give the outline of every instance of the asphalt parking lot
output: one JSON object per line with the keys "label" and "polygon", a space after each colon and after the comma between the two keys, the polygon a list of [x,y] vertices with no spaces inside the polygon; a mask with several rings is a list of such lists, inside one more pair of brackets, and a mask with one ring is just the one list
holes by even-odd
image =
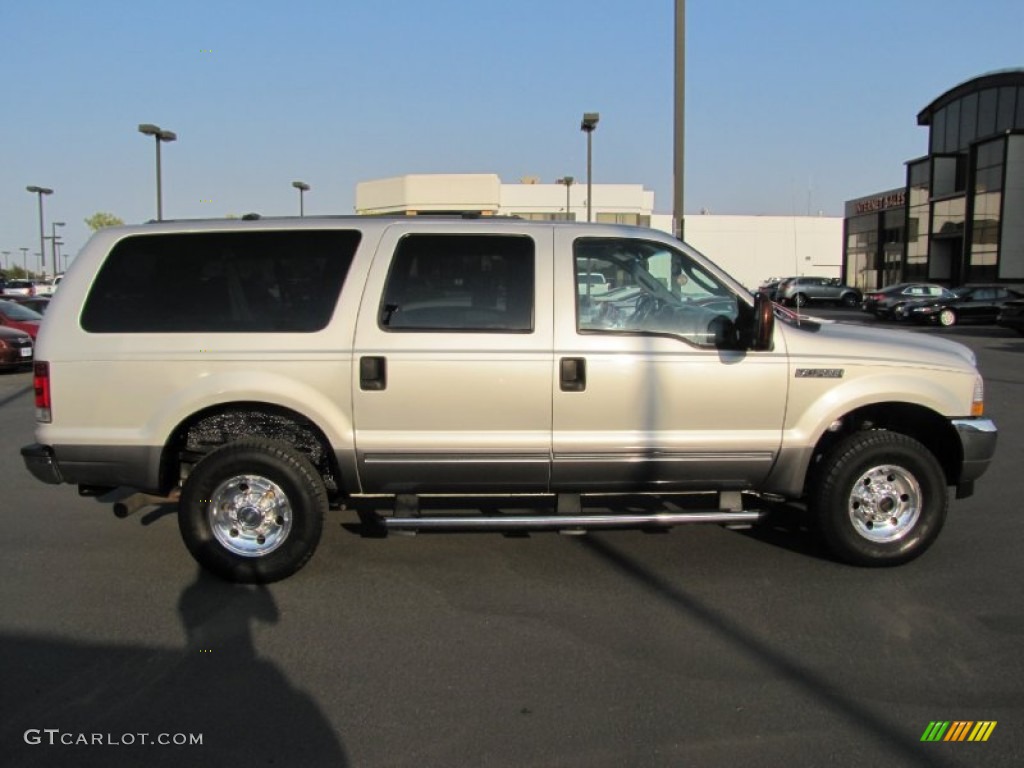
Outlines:
{"label": "asphalt parking lot", "polygon": [[[199,573],[180,540],[172,508],[154,508],[124,520],[69,487],[44,487],[25,472],[17,449],[32,439],[30,374],[0,374],[0,498],[5,546],[0,562],[0,750],[5,765],[528,766],[796,765],[1005,766],[1024,764],[1024,620],[1021,495],[1024,490],[1024,337],[990,326],[913,330],[941,334],[974,348],[987,383],[987,410],[1002,432],[995,462],[971,498],[952,502],[947,527],[927,555],[900,568],[873,570],[838,565],[825,556],[811,533],[798,526],[745,532],[699,526],[662,533],[622,532],[582,536],[466,534],[363,537],[354,514],[332,512],[317,554],[302,573],[265,588],[224,584]],[[996,721],[985,743],[922,743],[929,722]],[[826,317],[872,322],[856,311],[824,310]],[[203,744],[172,743],[199,734]]]}

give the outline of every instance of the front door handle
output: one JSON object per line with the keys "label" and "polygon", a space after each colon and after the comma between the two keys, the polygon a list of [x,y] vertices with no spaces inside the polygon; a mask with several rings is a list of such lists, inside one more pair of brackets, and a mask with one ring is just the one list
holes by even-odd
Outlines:
{"label": "front door handle", "polygon": [[562,391],[571,392],[580,392],[585,390],[586,386],[586,363],[585,358],[568,357],[560,359],[560,386]]}
{"label": "front door handle", "polygon": [[386,358],[373,356],[360,357],[359,365],[360,389],[366,391],[381,391],[386,389],[387,381],[387,373]]}

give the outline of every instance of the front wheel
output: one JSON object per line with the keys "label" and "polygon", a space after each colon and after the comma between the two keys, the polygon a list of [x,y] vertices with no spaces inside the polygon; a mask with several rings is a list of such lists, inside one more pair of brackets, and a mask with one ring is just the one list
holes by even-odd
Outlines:
{"label": "front wheel", "polygon": [[226,580],[247,583],[265,583],[280,580],[298,571],[311,557],[319,541],[327,505],[326,491],[321,478],[307,457],[289,444],[277,441],[255,438],[239,440],[220,447],[202,459],[190,473],[182,489],[178,517],[181,535],[190,552],[200,565]]}
{"label": "front wheel", "polygon": [[902,564],[920,555],[935,541],[945,521],[948,499],[944,474],[933,454],[919,442],[905,435],[884,431],[865,431],[848,436],[822,458],[810,496],[810,504],[819,520],[823,536],[829,548],[838,558],[857,565],[880,566]]}
{"label": "front wheel", "polygon": [[938,316],[939,324],[944,327],[950,327],[956,324],[958,319],[956,311],[952,309],[943,309]]}
{"label": "front wheel", "polygon": [[801,293],[797,293],[792,300],[793,305],[797,307],[801,307],[805,306],[808,302],[807,296]]}

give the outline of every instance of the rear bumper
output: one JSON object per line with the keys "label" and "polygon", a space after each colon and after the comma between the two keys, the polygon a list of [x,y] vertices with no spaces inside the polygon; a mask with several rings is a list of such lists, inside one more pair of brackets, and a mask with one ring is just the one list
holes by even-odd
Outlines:
{"label": "rear bumper", "polygon": [[89,486],[116,487],[124,486],[150,492],[159,492],[160,464],[162,449],[158,446],[80,446],[31,444],[22,448],[21,453],[26,467],[33,476],[44,483],[53,484],[67,483]]}
{"label": "rear bumper", "polygon": [[52,449],[48,446],[37,444],[33,444],[22,447],[21,453],[27,469],[37,479],[48,484],[60,484],[64,481]]}

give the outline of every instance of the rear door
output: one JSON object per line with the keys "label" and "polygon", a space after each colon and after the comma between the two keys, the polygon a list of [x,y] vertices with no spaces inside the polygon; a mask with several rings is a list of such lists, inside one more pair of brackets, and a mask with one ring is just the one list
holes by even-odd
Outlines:
{"label": "rear door", "polygon": [[462,492],[546,492],[549,480],[551,447],[552,329],[551,227],[505,224],[485,235],[477,222],[428,225],[396,224],[387,230],[378,249],[360,309],[354,349],[354,411],[355,441],[362,491],[371,493]]}

